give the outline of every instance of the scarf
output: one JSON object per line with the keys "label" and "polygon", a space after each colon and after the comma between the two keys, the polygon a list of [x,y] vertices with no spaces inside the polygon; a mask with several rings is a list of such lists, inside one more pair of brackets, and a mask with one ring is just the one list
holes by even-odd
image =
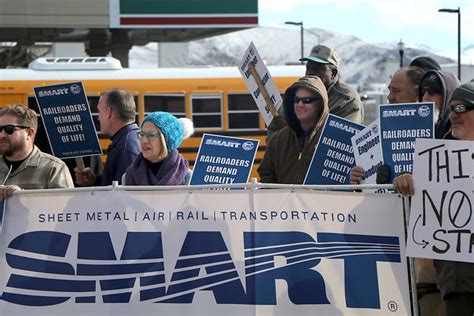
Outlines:
{"label": "scarf", "polygon": [[188,172],[189,162],[175,149],[162,163],[160,168],[154,173],[147,163],[148,161],[144,158],[142,152],[137,156],[132,165],[127,168],[125,179],[125,185],[179,185],[184,183],[184,179]]}

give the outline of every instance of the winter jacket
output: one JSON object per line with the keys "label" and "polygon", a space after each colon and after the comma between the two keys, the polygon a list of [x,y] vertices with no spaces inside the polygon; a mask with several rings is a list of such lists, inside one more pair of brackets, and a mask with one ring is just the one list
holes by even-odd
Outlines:
{"label": "winter jacket", "polygon": [[[325,86],[319,78],[315,76],[306,76],[301,78],[289,87],[285,92],[283,105],[285,119],[289,124],[271,136],[267,144],[267,149],[258,170],[261,182],[270,183],[303,184],[303,183],[317,143],[329,112],[328,102],[328,98]],[[301,151],[298,142],[298,137],[304,135],[304,131],[301,126],[299,121],[296,116],[294,109],[294,96],[298,88],[306,88],[322,98],[322,108],[318,119],[313,130],[311,132]]]}
{"label": "winter jacket", "polygon": [[58,158],[42,152],[35,145],[33,150],[29,156],[25,159],[17,169],[11,172],[7,179],[5,179],[9,171],[9,168],[6,164],[3,158],[0,158],[0,181],[5,181],[5,185],[16,185],[23,189],[40,189],[63,188],[73,188],[74,186],[72,179],[67,167],[63,161]]}
{"label": "winter jacket", "polygon": [[349,120],[359,124],[363,123],[364,117],[364,108],[359,96],[355,89],[341,80],[337,80],[335,84],[328,89],[329,105],[329,109],[330,113]]}
{"label": "winter jacket", "polygon": [[137,134],[140,129],[137,124],[133,123],[123,127],[112,137],[112,141],[107,150],[107,158],[102,175],[97,177],[96,181],[96,185],[103,185],[101,186],[111,185],[113,181],[120,181],[120,180],[127,169],[133,162],[140,152],[140,143]]}
{"label": "winter jacket", "polygon": [[[440,139],[450,130],[451,124],[449,118],[450,113],[451,109],[449,105],[449,101],[453,92],[460,84],[459,80],[451,73],[446,71],[438,70],[433,70],[425,73],[425,74],[420,81],[421,84],[424,79],[434,73],[440,80],[442,84],[443,88],[443,102],[439,111],[438,119],[435,125],[435,138]],[[421,103],[423,96],[422,85],[419,85],[419,100]]]}

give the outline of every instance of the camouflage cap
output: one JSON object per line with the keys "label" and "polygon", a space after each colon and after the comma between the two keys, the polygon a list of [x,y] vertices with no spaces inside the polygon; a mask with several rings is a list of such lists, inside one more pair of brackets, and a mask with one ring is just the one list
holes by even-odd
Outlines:
{"label": "camouflage cap", "polygon": [[337,67],[338,68],[340,63],[340,59],[337,53],[332,48],[322,45],[315,45],[312,49],[310,55],[306,57],[300,59],[300,61],[312,61],[318,63],[328,64],[329,63]]}

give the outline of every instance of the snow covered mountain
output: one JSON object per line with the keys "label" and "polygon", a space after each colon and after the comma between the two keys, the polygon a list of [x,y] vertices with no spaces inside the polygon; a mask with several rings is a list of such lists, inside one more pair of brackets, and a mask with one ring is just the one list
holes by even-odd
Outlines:
{"label": "snow covered mountain", "polygon": [[[263,59],[270,65],[282,65],[292,63],[298,63],[301,53],[300,30],[296,28],[259,27],[199,40],[188,43],[188,56],[178,56],[170,61],[170,66],[178,67],[191,66],[237,66],[250,42],[253,41]],[[347,82],[356,84],[388,82],[391,74],[399,67],[399,53],[396,47],[396,43],[368,44],[356,37],[315,28],[304,30],[304,54],[309,54],[312,46],[319,43],[335,48],[343,61],[340,69],[342,78]],[[135,46],[130,53],[130,67],[157,67],[157,44],[153,43],[141,47]],[[441,64],[454,63],[454,60],[437,55],[420,45],[416,47],[407,47],[404,52],[404,65],[408,64],[414,57],[421,55],[430,55]]]}

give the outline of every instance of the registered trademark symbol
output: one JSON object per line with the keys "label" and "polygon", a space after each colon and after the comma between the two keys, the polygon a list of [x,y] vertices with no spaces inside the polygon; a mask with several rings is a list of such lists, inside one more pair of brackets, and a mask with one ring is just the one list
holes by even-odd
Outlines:
{"label": "registered trademark symbol", "polygon": [[398,307],[397,303],[393,301],[389,301],[387,305],[388,309],[392,312],[393,312],[397,311]]}

